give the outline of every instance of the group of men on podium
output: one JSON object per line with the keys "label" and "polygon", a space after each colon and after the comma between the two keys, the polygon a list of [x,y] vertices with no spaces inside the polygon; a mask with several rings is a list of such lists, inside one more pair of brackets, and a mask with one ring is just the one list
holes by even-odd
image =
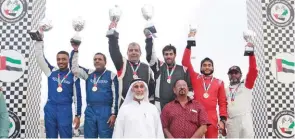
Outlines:
{"label": "group of men on podium", "polygon": [[[176,48],[171,45],[165,46],[162,51],[164,61],[158,60],[155,49],[153,34],[151,31],[144,29],[145,38],[146,59],[149,63],[147,64],[139,60],[143,51],[138,43],[133,42],[128,45],[127,55],[127,59],[122,56],[119,45],[119,35],[108,35],[110,55],[117,71],[114,73],[106,68],[107,57],[102,53],[99,52],[94,55],[93,60],[94,68],[88,68],[80,66],[79,57],[81,38],[76,36],[70,40],[73,50],[70,54],[64,50],[57,53],[56,58],[58,67],[52,66],[47,60],[44,55],[44,40],[35,41],[34,49],[38,65],[47,77],[48,83],[48,97],[47,102],[44,108],[46,136],[48,138],[58,138],[58,134],[61,138],[72,138],[72,123],[76,129],[80,126],[80,122],[82,101],[80,83],[80,79],[85,80],[87,106],[85,111],[84,134],[84,138],[130,138],[135,137],[164,138],[217,138],[219,133],[230,138],[248,137],[250,138],[254,137],[252,122],[251,110],[252,92],[258,72],[256,68],[256,62],[254,54],[249,56],[249,69],[245,80],[242,80],[242,70],[237,66],[232,66],[227,73],[230,81],[230,86],[225,89],[223,81],[213,76],[214,70],[214,66],[213,62],[210,58],[206,58],[201,61],[201,66],[200,73],[195,71],[191,62],[191,47],[195,46],[195,42],[187,41],[187,45],[184,51],[181,65],[176,64],[175,60],[176,56]],[[6,133],[7,129],[0,127],[0,133]],[[108,28],[110,29],[117,25],[113,21]],[[72,104],[74,102],[75,115],[72,114]],[[217,104],[219,107],[219,116],[216,110]],[[1,118],[0,126],[4,125]],[[189,33],[189,37],[196,34]],[[246,45],[254,45],[250,43]],[[5,117],[0,115],[0,118]]]}

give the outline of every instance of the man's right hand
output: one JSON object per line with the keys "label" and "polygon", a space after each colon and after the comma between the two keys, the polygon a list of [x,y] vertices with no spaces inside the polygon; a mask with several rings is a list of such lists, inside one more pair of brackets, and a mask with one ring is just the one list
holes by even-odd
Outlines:
{"label": "man's right hand", "polygon": [[152,36],[151,30],[150,32],[148,29],[144,29],[144,34],[146,37],[147,38],[151,38]]}

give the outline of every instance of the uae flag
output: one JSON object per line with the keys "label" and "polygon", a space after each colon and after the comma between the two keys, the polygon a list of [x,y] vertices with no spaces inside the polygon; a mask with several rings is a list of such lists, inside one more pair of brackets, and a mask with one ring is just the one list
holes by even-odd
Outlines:
{"label": "uae flag", "polygon": [[294,67],[295,69],[295,64],[294,62],[283,59],[276,59],[277,68],[277,72],[292,73],[294,74],[295,72]]}
{"label": "uae flag", "polygon": [[21,72],[23,71],[22,66],[22,61],[18,59],[13,58],[4,56],[0,56],[0,72],[1,70],[14,71]]}

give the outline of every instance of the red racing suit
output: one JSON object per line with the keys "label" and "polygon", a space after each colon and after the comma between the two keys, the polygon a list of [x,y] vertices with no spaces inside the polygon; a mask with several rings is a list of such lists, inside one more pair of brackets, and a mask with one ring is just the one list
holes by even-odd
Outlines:
{"label": "red racing suit", "polygon": [[[188,45],[184,52],[182,62],[183,66],[184,66],[188,67],[188,71],[191,76],[191,83],[193,88],[194,94],[194,99],[199,102],[205,107],[206,111],[208,114],[208,118],[211,123],[211,124],[207,129],[207,131],[205,137],[208,138],[218,138],[218,120],[216,108],[218,103],[219,107],[219,111],[220,119],[225,120],[226,120],[227,116],[227,103],[225,90],[223,81],[213,77],[213,76],[204,78],[204,76],[194,71],[193,67],[191,63],[191,52],[190,47],[188,42]],[[204,97],[205,91],[204,84],[203,86],[204,80],[207,87],[211,81],[211,83],[210,88],[208,88],[208,91],[209,97],[207,98]],[[212,83],[211,80],[212,78],[213,78]]]}

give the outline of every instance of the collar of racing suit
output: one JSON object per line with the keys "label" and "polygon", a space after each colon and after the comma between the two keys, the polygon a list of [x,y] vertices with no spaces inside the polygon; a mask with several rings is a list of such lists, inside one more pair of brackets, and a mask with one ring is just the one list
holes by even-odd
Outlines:
{"label": "collar of racing suit", "polygon": [[107,68],[104,68],[100,69],[96,69],[95,72],[96,73],[99,75],[103,73],[106,69]]}
{"label": "collar of racing suit", "polygon": [[133,62],[128,60],[133,66],[137,66],[140,62],[141,61],[135,62]]}
{"label": "collar of racing suit", "polygon": [[69,68],[64,68],[66,69],[59,69],[60,74],[61,73],[65,73],[69,72]]}
{"label": "collar of racing suit", "polygon": [[209,80],[214,76],[212,75],[207,76],[203,75],[204,80]]}

